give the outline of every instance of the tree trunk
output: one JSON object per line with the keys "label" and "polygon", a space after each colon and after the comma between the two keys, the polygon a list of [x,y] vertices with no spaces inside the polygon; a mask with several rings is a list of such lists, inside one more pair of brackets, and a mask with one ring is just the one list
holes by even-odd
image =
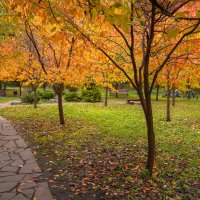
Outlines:
{"label": "tree trunk", "polygon": [[[116,90],[118,90],[118,83],[116,83]],[[116,94],[116,98],[120,97],[119,96],[117,91]]]}
{"label": "tree trunk", "polygon": [[34,89],[34,108],[37,108],[37,89]]}
{"label": "tree trunk", "polygon": [[65,124],[64,116],[63,107],[63,99],[62,101],[63,94],[61,93],[59,94],[58,95],[58,104],[59,114],[60,124],[63,125]]}
{"label": "tree trunk", "polygon": [[176,99],[175,94],[175,85],[173,83],[172,90],[172,106],[175,106],[175,97]]}
{"label": "tree trunk", "polygon": [[4,91],[6,91],[7,83],[5,81],[4,86]]}
{"label": "tree trunk", "polygon": [[19,86],[20,98],[22,95],[22,87],[21,82]]}
{"label": "tree trunk", "polygon": [[146,168],[151,176],[152,176],[153,169],[155,156],[155,137],[153,121],[153,116],[152,107],[151,98],[150,96],[146,96],[146,107],[145,116],[147,128],[148,146],[148,152],[146,164]]}
{"label": "tree trunk", "polygon": [[166,112],[166,121],[169,121],[167,122],[171,121],[170,114],[170,96],[171,90],[170,92],[170,87],[169,78],[167,81],[167,105],[166,109],[167,107]]}
{"label": "tree trunk", "polygon": [[53,88],[58,97],[58,106],[59,116],[60,124],[63,125],[65,124],[64,116],[63,107],[63,97],[64,85],[62,84],[57,84],[59,85],[54,85]]}
{"label": "tree trunk", "polygon": [[158,84],[156,87],[156,101],[160,100],[158,99],[159,95],[159,90],[160,86]]}
{"label": "tree trunk", "polygon": [[108,87],[106,87],[105,90],[105,98],[104,105],[107,106],[108,100]]}

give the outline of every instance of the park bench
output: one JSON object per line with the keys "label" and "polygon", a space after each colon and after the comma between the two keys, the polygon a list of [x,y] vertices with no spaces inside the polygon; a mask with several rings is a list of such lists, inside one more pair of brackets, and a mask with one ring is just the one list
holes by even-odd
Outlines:
{"label": "park bench", "polygon": [[128,101],[127,99],[127,104],[131,104],[132,105],[137,104],[135,105],[140,105],[141,103],[139,99],[129,99]]}
{"label": "park bench", "polygon": [[127,95],[128,97],[128,94],[129,90],[127,89],[118,89],[118,92],[112,91],[110,91],[110,94],[114,94],[119,93],[117,94]]}
{"label": "park bench", "polygon": [[1,89],[0,92],[0,96],[6,96],[6,91]]}

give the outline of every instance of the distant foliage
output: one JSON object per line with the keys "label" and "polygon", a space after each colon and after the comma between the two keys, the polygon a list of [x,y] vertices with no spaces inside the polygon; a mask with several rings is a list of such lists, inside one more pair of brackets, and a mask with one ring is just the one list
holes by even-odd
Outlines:
{"label": "distant foliage", "polygon": [[[34,101],[34,93],[31,92],[30,94],[29,92],[24,94],[23,94],[21,98],[22,102],[24,103],[28,103],[32,104]],[[37,98],[37,101],[41,100],[40,99],[39,95]]]}
{"label": "distant foliage", "polygon": [[56,95],[53,91],[49,90],[41,90],[38,92],[38,96],[42,99],[45,100],[49,100],[55,97]]}
{"label": "distant foliage", "polygon": [[72,92],[68,91],[70,92],[66,92],[64,98],[66,101],[81,101],[81,98],[79,93],[77,92]]}
{"label": "distant foliage", "polygon": [[101,93],[99,89],[95,86],[94,87],[87,89],[83,89],[81,92],[81,97],[83,101],[88,102],[100,102],[101,100]]}

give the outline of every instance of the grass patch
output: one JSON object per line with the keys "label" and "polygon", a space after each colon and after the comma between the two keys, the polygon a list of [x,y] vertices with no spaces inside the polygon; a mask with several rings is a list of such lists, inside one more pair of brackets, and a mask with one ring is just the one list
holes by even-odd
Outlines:
{"label": "grass patch", "polygon": [[20,98],[18,97],[0,97],[0,103],[10,102],[11,101],[17,100]]}
{"label": "grass patch", "polygon": [[153,102],[157,150],[156,162],[154,171],[154,175],[152,179],[148,178],[144,169],[146,157],[146,128],[143,113],[141,107],[137,105],[122,105],[111,102],[108,107],[104,107],[101,103],[92,104],[86,103],[68,103],[64,105],[64,110],[67,124],[63,127],[58,124],[58,119],[57,106],[50,105],[46,106],[40,105],[38,109],[33,109],[32,106],[20,106],[12,108],[7,108],[0,110],[0,115],[4,116],[15,123],[18,130],[26,139],[30,143],[37,153],[37,157],[51,185],[52,190],[58,199],[66,198],[77,199],[160,199],[199,199],[199,170],[200,118],[200,101],[177,101],[177,105],[172,108],[172,122],[169,123],[165,122],[165,102]]}

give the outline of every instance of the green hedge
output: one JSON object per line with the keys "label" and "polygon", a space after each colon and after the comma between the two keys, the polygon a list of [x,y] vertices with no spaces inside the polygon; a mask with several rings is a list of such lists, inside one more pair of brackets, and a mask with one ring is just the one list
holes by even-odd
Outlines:
{"label": "green hedge", "polygon": [[38,95],[41,99],[46,100],[48,100],[53,98],[57,95],[51,90],[40,90],[38,93]]}

